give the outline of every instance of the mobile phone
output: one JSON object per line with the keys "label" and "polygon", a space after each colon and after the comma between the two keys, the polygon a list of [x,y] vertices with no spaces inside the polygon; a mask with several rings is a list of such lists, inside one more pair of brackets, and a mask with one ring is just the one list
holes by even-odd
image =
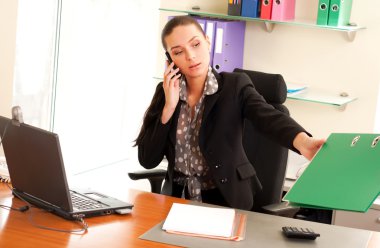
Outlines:
{"label": "mobile phone", "polygon": [[[165,54],[168,60],[168,61],[170,65],[173,61],[169,53],[166,51]],[[177,69],[177,67],[174,63],[173,70]],[[180,74],[179,70],[176,74],[176,75]]]}

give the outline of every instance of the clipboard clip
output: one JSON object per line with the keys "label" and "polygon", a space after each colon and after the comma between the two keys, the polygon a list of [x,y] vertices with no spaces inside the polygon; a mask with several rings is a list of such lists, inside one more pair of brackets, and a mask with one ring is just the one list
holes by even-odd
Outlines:
{"label": "clipboard clip", "polygon": [[380,136],[377,136],[377,138],[376,136],[372,142],[371,146],[372,148],[376,147],[377,144],[380,140]]}
{"label": "clipboard clip", "polygon": [[351,143],[351,147],[355,146],[359,139],[360,139],[360,135],[358,135],[354,137]]}

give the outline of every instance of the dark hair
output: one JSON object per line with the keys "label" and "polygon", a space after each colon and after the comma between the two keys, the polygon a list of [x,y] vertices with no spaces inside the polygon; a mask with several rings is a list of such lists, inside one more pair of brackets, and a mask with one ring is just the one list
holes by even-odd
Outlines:
{"label": "dark hair", "polygon": [[191,24],[196,26],[196,27],[205,37],[205,34],[202,28],[198,22],[198,21],[191,17],[192,16],[185,15],[183,16],[176,16],[169,20],[166,24],[162,31],[161,36],[161,41],[163,46],[165,50],[167,50],[167,46],[165,40],[166,37],[172,33],[173,29],[177,27],[178,26],[191,25]]}
{"label": "dark hair", "polygon": [[[151,102],[144,115],[142,127],[141,128],[138,137],[136,138],[134,146],[141,144],[144,137],[149,126],[153,124],[156,121],[161,121],[160,118],[165,102],[165,97],[164,93],[162,89],[162,84],[160,83],[157,87],[156,91]],[[198,30],[205,36],[205,34],[202,28],[197,21],[193,18],[189,16],[175,16],[167,22],[161,33],[161,38],[162,44],[165,50],[167,49],[165,41],[165,38],[172,33],[173,29],[178,26],[191,25],[195,25]]]}
{"label": "dark hair", "polygon": [[150,125],[154,124],[155,121],[161,121],[160,117],[161,117],[162,112],[165,102],[165,97],[164,92],[162,88],[162,83],[159,83],[156,88],[156,90],[153,97],[151,102],[144,115],[143,122],[139,133],[137,138],[136,138],[134,146],[141,144],[144,137],[146,133],[146,131]]}

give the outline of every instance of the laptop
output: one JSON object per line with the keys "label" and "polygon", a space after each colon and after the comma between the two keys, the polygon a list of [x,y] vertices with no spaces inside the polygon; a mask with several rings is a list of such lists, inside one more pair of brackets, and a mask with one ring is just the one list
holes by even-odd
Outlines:
{"label": "laptop", "polygon": [[23,199],[32,204],[67,219],[74,219],[112,214],[121,210],[119,209],[132,209],[133,205],[116,199],[100,193],[89,190],[69,190],[58,135],[54,133],[23,123],[4,117],[0,116],[0,134],[4,152],[8,166],[9,173],[13,189],[13,194],[18,197]]}

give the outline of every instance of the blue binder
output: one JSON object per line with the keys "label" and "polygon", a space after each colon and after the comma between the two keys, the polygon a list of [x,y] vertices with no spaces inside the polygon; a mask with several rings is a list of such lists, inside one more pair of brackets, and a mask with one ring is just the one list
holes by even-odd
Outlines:
{"label": "blue binder", "polygon": [[242,3],[241,17],[242,16],[256,18],[258,18],[260,15],[260,9],[259,5],[261,1],[259,0],[243,0]]}

